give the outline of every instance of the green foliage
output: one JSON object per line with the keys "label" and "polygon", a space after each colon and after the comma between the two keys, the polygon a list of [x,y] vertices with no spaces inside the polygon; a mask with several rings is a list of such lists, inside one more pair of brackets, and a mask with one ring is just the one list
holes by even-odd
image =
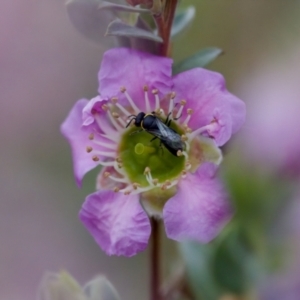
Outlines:
{"label": "green foliage", "polygon": [[191,56],[179,63],[174,66],[173,70],[173,74],[177,74],[197,67],[204,67],[206,66],[214,60],[220,55],[224,52],[221,49],[213,47],[208,47],[210,48],[205,48],[201,50],[192,56]]}
{"label": "green foliage", "polygon": [[150,31],[145,30],[134,26],[131,26],[125,23],[118,19],[117,19],[113,21],[109,24],[109,25],[106,32],[106,35],[120,36],[127,37],[139,38],[151,40],[157,42],[162,42],[162,38],[154,34]]}
{"label": "green foliage", "polygon": [[171,31],[171,36],[174,37],[179,34],[183,32],[186,28],[187,29],[193,20],[195,16],[195,13],[196,11],[194,6],[189,6],[183,10],[180,10],[180,11],[176,13],[173,23]]}

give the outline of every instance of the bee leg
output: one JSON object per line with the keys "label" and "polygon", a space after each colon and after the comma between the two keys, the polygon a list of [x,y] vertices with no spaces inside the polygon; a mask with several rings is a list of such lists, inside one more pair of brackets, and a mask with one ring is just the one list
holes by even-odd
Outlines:
{"label": "bee leg", "polygon": [[162,146],[162,142],[160,142],[159,146],[161,150],[161,154],[163,157],[164,151],[164,147]]}
{"label": "bee leg", "polygon": [[154,137],[149,141],[151,142],[158,138],[159,137]]}
{"label": "bee leg", "polygon": [[141,129],[136,131],[135,131],[131,133],[130,134],[130,135],[142,132],[143,131],[145,130]]}

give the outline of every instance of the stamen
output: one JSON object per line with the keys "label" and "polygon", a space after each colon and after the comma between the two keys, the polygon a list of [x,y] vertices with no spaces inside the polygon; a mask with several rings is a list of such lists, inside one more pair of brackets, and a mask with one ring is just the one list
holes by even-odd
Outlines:
{"label": "stamen", "polygon": [[113,116],[111,111],[109,109],[108,114],[108,116],[111,122],[117,130],[117,131],[122,132],[124,131],[124,128],[123,128],[117,123],[115,118]]}
{"label": "stamen", "polygon": [[188,138],[187,136],[183,134],[182,136],[181,134],[181,141],[185,142],[189,139]]}
{"label": "stamen", "polygon": [[210,123],[209,125],[206,125],[197,129],[191,133],[188,137],[190,141],[194,139],[196,136],[201,134],[206,131],[207,131],[212,127]]}
{"label": "stamen", "polygon": [[146,167],[144,171],[144,175],[145,175],[151,172],[150,168],[148,167]]}
{"label": "stamen", "polygon": [[187,176],[187,170],[183,170],[182,173],[181,177],[184,178]]}
{"label": "stamen", "polygon": [[94,138],[94,133],[90,133],[88,137],[90,139],[88,140],[93,140]]}
{"label": "stamen", "polygon": [[176,154],[177,154],[178,157],[183,156],[185,156],[186,159],[188,159],[188,155],[186,151],[184,151],[178,150]]}
{"label": "stamen", "polygon": [[121,87],[120,90],[126,97],[128,101],[132,107],[135,112],[138,113],[140,110],[139,109],[134,102],[128,93],[125,87]]}
{"label": "stamen", "polygon": [[127,187],[123,189],[120,189],[119,191],[120,193],[124,193],[124,195],[128,195],[133,191],[126,188],[129,188]]}
{"label": "stamen", "polygon": [[[104,132],[108,139],[111,139],[117,142],[118,142],[119,138],[119,132],[114,129],[110,126],[105,118],[99,116],[101,115],[98,114],[94,116],[100,129]],[[113,120],[112,116],[109,115],[111,114],[107,114],[110,116]]]}
{"label": "stamen", "polygon": [[175,92],[171,92],[170,94],[170,98],[169,107],[168,113],[171,113],[173,111],[174,105],[174,100],[176,96],[176,93]]}
{"label": "stamen", "polygon": [[183,124],[187,125],[191,117],[191,115],[193,112],[193,110],[189,108],[188,110],[187,108],[187,114],[188,114],[186,118],[183,123]]}
{"label": "stamen", "polygon": [[109,149],[115,150],[117,147],[115,144],[111,144],[107,142],[103,142],[98,140],[93,140],[93,143],[97,145],[105,147]]}
{"label": "stamen", "polygon": [[101,156],[105,156],[114,158],[116,154],[115,152],[111,152],[99,151],[94,151],[94,153]]}
{"label": "stamen", "polygon": [[[108,109],[108,105],[106,104],[104,104],[101,106],[102,110],[107,111]],[[95,113],[96,113],[96,112],[95,111]]]}
{"label": "stamen", "polygon": [[114,166],[114,161],[104,161],[106,162],[102,161],[98,163],[103,166],[108,167]]}
{"label": "stamen", "polygon": [[153,185],[155,185],[155,187],[158,183],[158,179],[156,178],[152,180]]}
{"label": "stamen", "polygon": [[149,100],[148,90],[148,86],[146,84],[143,88],[145,93],[143,94],[145,94],[145,98],[146,110],[147,112],[151,112],[151,108]]}
{"label": "stamen", "polygon": [[190,162],[188,160],[185,165],[186,166],[186,170],[189,170],[191,167],[192,166]]}
{"label": "stamen", "polygon": [[183,107],[185,106],[186,102],[186,100],[181,100],[180,103],[180,107],[177,113],[175,118],[177,119],[180,118],[181,114],[182,116]]}
{"label": "stamen", "polygon": [[115,119],[119,121],[123,127],[126,127],[127,123],[123,120],[119,114],[120,113],[114,112],[112,112],[112,115]]}
{"label": "stamen", "polygon": [[118,143],[119,139],[119,137],[106,135],[107,134],[101,134],[99,135],[105,138],[115,142]]}
{"label": "stamen", "polygon": [[125,178],[121,178],[115,177],[111,175],[108,176],[108,177],[113,180],[117,182],[124,183],[125,183],[129,184],[128,180]]}
{"label": "stamen", "polygon": [[187,141],[185,141],[186,149],[187,154],[190,150],[190,143]]}
{"label": "stamen", "polygon": [[112,99],[111,97],[111,102],[117,107],[127,116],[131,115],[130,114],[130,112],[128,112],[128,110],[122,106],[122,105],[118,103],[118,99],[117,97],[113,97]]}
{"label": "stamen", "polygon": [[132,185],[134,189],[135,190],[139,189],[137,188],[141,186],[140,185],[139,183],[133,183]]}
{"label": "stamen", "polygon": [[155,111],[159,110],[160,108],[160,100],[158,95],[158,91],[157,89],[153,89],[152,91],[152,95],[153,93],[155,97]]}
{"label": "stamen", "polygon": [[88,153],[92,152],[93,148],[91,146],[87,146],[86,149],[87,154]]}
{"label": "stamen", "polygon": [[123,162],[121,161],[123,160],[119,157],[115,157],[117,158],[115,160],[119,163]]}
{"label": "stamen", "polygon": [[92,160],[96,162],[100,160],[99,157],[98,158],[95,154],[92,158]]}
{"label": "stamen", "polygon": [[120,117],[119,119],[118,117],[119,124],[120,122],[122,126],[123,124],[124,129],[127,125],[127,124],[124,120],[124,119]]}

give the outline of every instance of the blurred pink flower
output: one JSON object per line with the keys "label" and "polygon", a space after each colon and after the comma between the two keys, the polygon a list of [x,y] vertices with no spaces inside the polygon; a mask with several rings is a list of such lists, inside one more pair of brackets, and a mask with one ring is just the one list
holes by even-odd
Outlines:
{"label": "blurred pink flower", "polygon": [[[289,57],[290,61],[284,61],[284,65],[275,65],[270,66],[264,70],[259,69],[260,74],[256,76],[252,79],[248,77],[246,87],[243,92],[251,101],[248,106],[248,111],[247,124],[244,128],[243,140],[242,144],[246,155],[250,159],[281,173],[285,173],[300,176],[300,120],[299,116],[300,112],[300,92],[299,83],[300,69],[297,50],[297,57],[293,59],[292,55]],[[294,67],[298,65],[298,68]]]}
{"label": "blurred pink flower", "polygon": [[[172,60],[125,48],[118,48],[107,51],[104,55],[99,74],[99,95],[91,100],[82,99],[76,103],[60,129],[71,145],[73,156],[75,178],[79,186],[84,174],[98,165],[103,166],[97,180],[98,191],[88,196],[80,212],[80,218],[102,249],[108,254],[131,256],[146,248],[151,230],[148,215],[163,217],[168,238],[180,241],[190,239],[207,242],[214,238],[231,216],[231,209],[222,185],[214,176],[216,166],[222,161],[222,154],[218,147],[224,145],[241,126],[245,118],[245,104],[226,90],[224,80],[221,74],[198,68],[171,77]],[[177,156],[167,151],[161,152],[159,141],[150,142],[150,135],[144,131],[133,135],[137,130],[135,126],[127,128],[128,118],[141,112],[149,113],[154,112],[162,121],[171,114],[173,130],[181,135],[184,147]]]}

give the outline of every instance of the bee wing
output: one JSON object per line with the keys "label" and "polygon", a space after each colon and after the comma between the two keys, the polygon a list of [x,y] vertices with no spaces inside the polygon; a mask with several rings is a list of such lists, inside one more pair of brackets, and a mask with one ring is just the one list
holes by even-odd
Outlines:
{"label": "bee wing", "polygon": [[157,130],[149,130],[147,131],[161,140],[161,141],[169,143],[182,143],[180,135],[175,131],[162,122],[160,119],[156,119]]}

